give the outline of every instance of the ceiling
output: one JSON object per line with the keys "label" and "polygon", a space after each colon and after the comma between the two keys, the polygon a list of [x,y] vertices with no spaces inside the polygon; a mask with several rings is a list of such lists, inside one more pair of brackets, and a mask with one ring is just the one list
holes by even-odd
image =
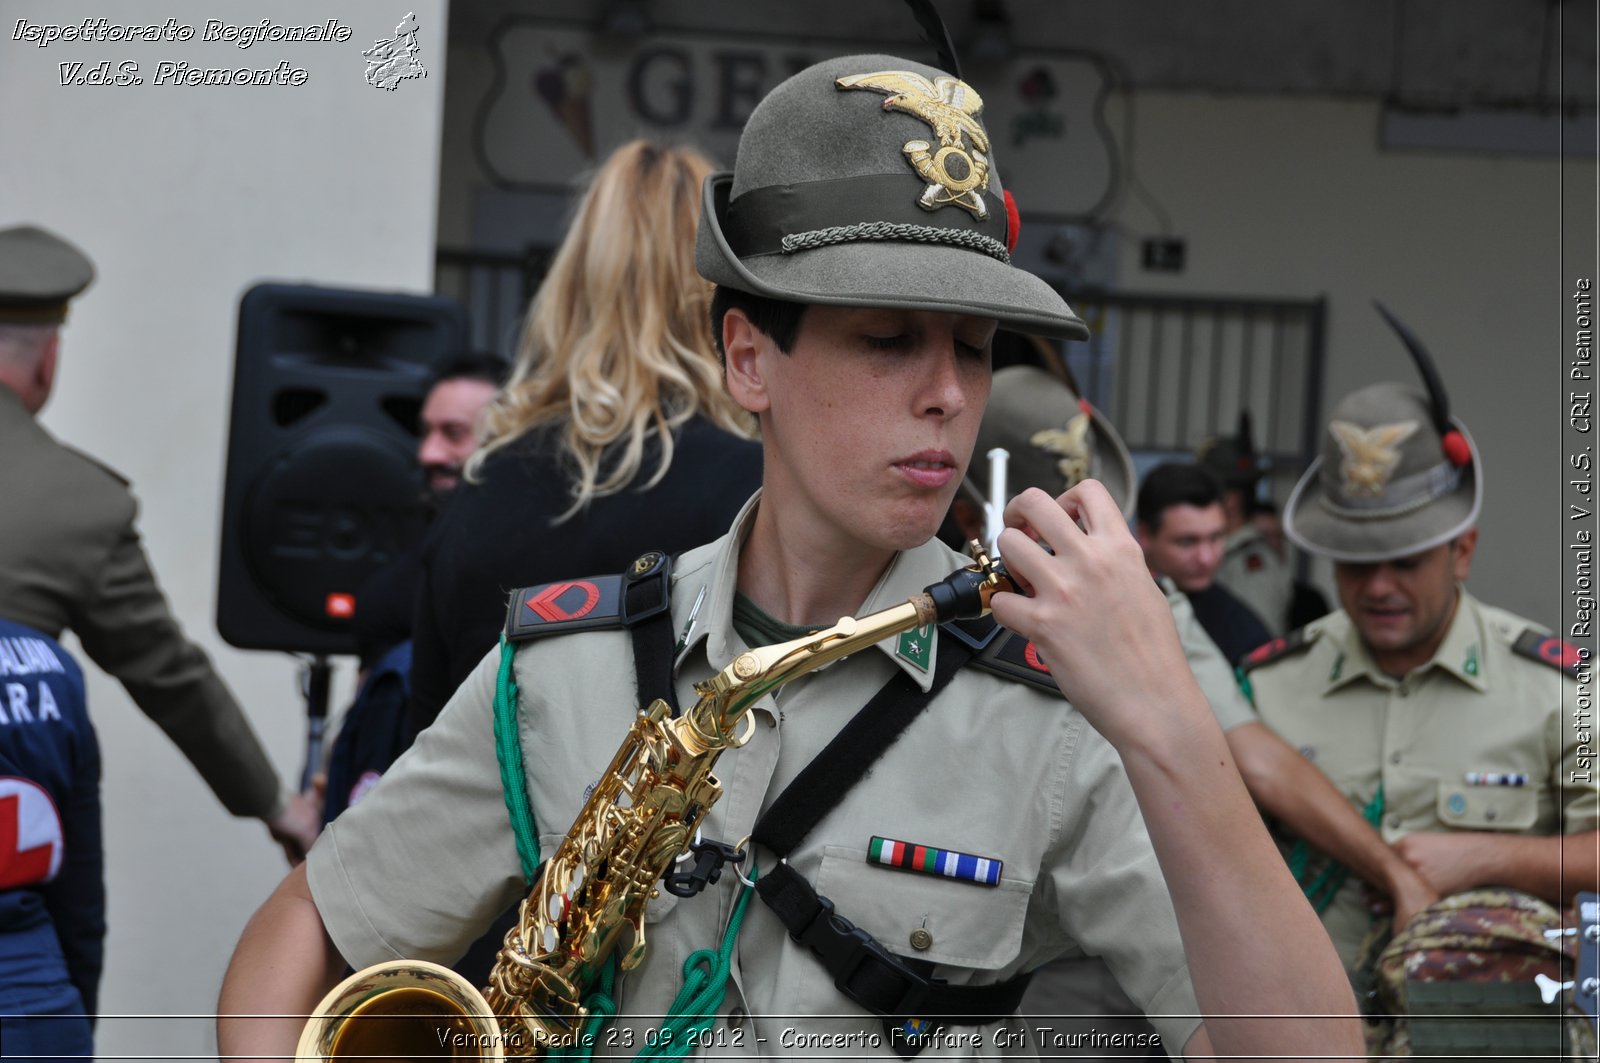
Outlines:
{"label": "ceiling", "polygon": [[[1496,109],[1549,112],[1559,103],[1568,112],[1593,110],[1596,100],[1596,4],[1577,0],[944,0],[939,5],[963,55],[968,53],[980,28],[1000,29],[1014,47],[1091,52],[1106,58],[1122,83],[1140,88],[1183,92],[1376,96],[1395,106],[1427,110]],[[595,24],[615,9],[650,30],[774,37],[926,50],[906,6],[895,0],[815,0],[782,4],[765,0],[457,0],[451,7],[451,42],[457,49],[488,39],[493,26],[509,16],[529,16]],[[983,21],[981,13],[997,10],[1005,22]]]}

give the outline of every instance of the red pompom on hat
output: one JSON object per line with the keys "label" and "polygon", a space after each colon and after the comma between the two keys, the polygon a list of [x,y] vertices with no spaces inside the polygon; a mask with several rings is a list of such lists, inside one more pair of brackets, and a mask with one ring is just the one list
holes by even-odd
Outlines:
{"label": "red pompom on hat", "polygon": [[1452,429],[1443,434],[1441,441],[1443,451],[1447,459],[1456,467],[1464,467],[1471,462],[1471,446],[1459,431]]}
{"label": "red pompom on hat", "polygon": [[1010,190],[1006,189],[1003,194],[1007,215],[1007,239],[1006,244],[1008,253],[1013,253],[1020,235],[1020,213]]}

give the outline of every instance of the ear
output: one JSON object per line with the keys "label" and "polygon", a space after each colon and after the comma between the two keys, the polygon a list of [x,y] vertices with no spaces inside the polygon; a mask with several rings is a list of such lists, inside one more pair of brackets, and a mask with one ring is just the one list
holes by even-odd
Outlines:
{"label": "ear", "polygon": [[56,373],[60,336],[59,329],[52,329],[34,366],[27,395],[24,396],[24,404],[31,414],[37,414],[47,402],[51,394]]}
{"label": "ear", "polygon": [[730,308],[723,317],[722,330],[726,364],[727,389],[736,402],[747,411],[758,414],[768,409],[770,404],[761,356],[774,348],[771,340],[752,323],[743,311],[737,308]]}
{"label": "ear", "polygon": [[1478,539],[1478,528],[1472,527],[1461,533],[1454,542],[1451,560],[1454,578],[1458,582],[1465,582],[1468,578]]}
{"label": "ear", "polygon": [[1136,538],[1142,550],[1148,555],[1153,537],[1152,532],[1144,522],[1135,520],[1135,528]]}

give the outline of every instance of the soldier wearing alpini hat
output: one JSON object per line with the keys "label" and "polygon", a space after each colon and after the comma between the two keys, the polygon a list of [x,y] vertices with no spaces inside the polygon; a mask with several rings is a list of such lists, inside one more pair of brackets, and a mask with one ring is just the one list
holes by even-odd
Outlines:
{"label": "soldier wearing alpini hat", "polygon": [[1196,450],[1196,462],[1213,472],[1224,485],[1225,538],[1223,556],[1214,580],[1251,609],[1274,636],[1284,634],[1295,599],[1295,582],[1290,562],[1273,547],[1250,517],[1252,501],[1265,470],[1253,442],[1249,412],[1241,412],[1235,435],[1208,438]]}
{"label": "soldier wearing alpini hat", "polygon": [[[761,870],[755,904],[730,872],[692,896],[658,896],[643,912],[649,942],[616,988],[615,1044],[649,1045],[667,1012],[734,1054],[842,1049],[852,1057],[892,1058],[931,1047],[941,1058],[1035,1052],[1015,1010],[1029,971],[1054,955],[1100,953],[1156,1021],[1169,1050],[1282,1055],[1355,1048],[1353,1005],[1332,954],[1256,816],[1174,634],[1153,622],[1170,616],[1114,501],[1089,481],[1056,499],[1034,490],[1011,502],[999,550],[1034,595],[996,593],[993,617],[1014,632],[986,642],[929,626],[889,638],[765,695],[750,708],[751,737],[715,762],[722,793],[700,824],[706,842],[741,843]],[[328,972],[402,955],[447,960],[528,887],[519,850],[552,853],[644,703],[661,695],[690,708],[702,683],[753,647],[812,636],[839,621],[899,604],[967,562],[934,538],[970,460],[991,381],[989,350],[996,327],[1081,336],[1082,324],[1052,288],[1010,263],[1018,222],[1004,195],[978,92],[953,72],[881,54],[820,62],[775,87],[749,117],[732,172],[707,179],[697,252],[698,269],[720,287],[712,306],[731,395],[760,420],[764,481],[725,537],[671,560],[648,555],[627,578],[668,584],[665,652],[651,667],[601,587],[571,623],[534,608],[566,592],[553,586],[513,593],[505,648],[486,659],[380,785],[337,822],[250,924],[221,995],[223,1053],[281,1051],[294,1042],[244,1016],[309,1011]],[[833,738],[878,696],[930,698],[870,768],[840,772]],[[700,948],[724,957],[703,1004],[682,1013],[684,958]],[[497,759],[493,707],[505,667],[522,758]],[[1242,1004],[1253,1013],[1346,1015],[1321,1022],[1199,1023]],[[1033,644],[1056,677],[988,650]],[[810,826],[774,838],[765,809],[782,807]],[[507,804],[526,791],[534,832],[508,823]],[[1267,963],[1294,972],[1268,980],[1253,974]]]}
{"label": "soldier wearing alpini hat", "polygon": [[[1387,894],[1412,909],[1434,898],[1417,875],[1346,803],[1328,779],[1260,721],[1241,692],[1233,668],[1197,618],[1187,596],[1165,577],[1159,577],[1190,669],[1210,705],[1253,798],[1267,816],[1292,827],[1319,827],[1330,852],[1361,870]],[[986,490],[982,459],[993,447],[1006,450],[1004,493],[1009,496],[1033,486],[1056,496],[1088,478],[1099,479],[1127,518],[1134,512],[1136,474],[1131,454],[1116,428],[1097,408],[1079,396],[1069,376],[1031,364],[998,369],[979,433],[975,459],[952,511],[968,538],[981,538],[981,511],[994,486]],[[1052,962],[1037,970],[1024,1002],[1025,1012],[1050,1029],[1134,1033],[1145,1027],[1137,1009],[1097,957],[1083,957]]]}
{"label": "soldier wearing alpini hat", "polygon": [[[1562,710],[1575,689],[1577,651],[1534,624],[1477,600],[1464,587],[1477,547],[1483,480],[1479,451],[1462,423],[1450,415],[1445,389],[1421,344],[1399,321],[1382,311],[1417,361],[1427,389],[1391,383],[1369,385],[1344,398],[1331,412],[1320,456],[1297,485],[1284,511],[1285,533],[1300,546],[1333,561],[1341,610],[1253,653],[1244,669],[1260,719],[1308,757],[1441,897],[1485,887],[1512,888],[1559,907],[1596,881],[1595,852],[1600,796],[1578,771],[1578,742]],[[1306,832],[1290,858],[1348,968],[1354,969],[1375,917],[1360,880],[1311,851],[1327,849],[1315,832]]]}

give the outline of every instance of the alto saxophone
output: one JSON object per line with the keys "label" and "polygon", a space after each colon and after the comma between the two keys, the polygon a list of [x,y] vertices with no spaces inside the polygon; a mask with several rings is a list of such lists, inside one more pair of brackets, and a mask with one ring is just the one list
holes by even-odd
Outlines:
{"label": "alto saxophone", "polygon": [[986,614],[993,593],[1014,588],[1002,565],[973,543],[975,562],[899,605],[793,640],[744,652],[710,679],[695,684],[697,702],[676,719],[660,698],[636,715],[630,731],[555,852],[543,865],[496,959],[487,989],[480,992],[448,968],[420,961],[391,961],[356,972],[325,996],[301,1034],[296,1059],[314,1061],[422,1055],[493,1060],[536,1057],[548,1049],[574,1045],[588,1012],[581,1001],[614,953],[623,972],[637,967],[647,953],[643,913],[663,877],[686,850],[722,789],[712,770],[723,751],[744,745],[755,728],[749,708],[770,691],[829,662],[913,628]]}

